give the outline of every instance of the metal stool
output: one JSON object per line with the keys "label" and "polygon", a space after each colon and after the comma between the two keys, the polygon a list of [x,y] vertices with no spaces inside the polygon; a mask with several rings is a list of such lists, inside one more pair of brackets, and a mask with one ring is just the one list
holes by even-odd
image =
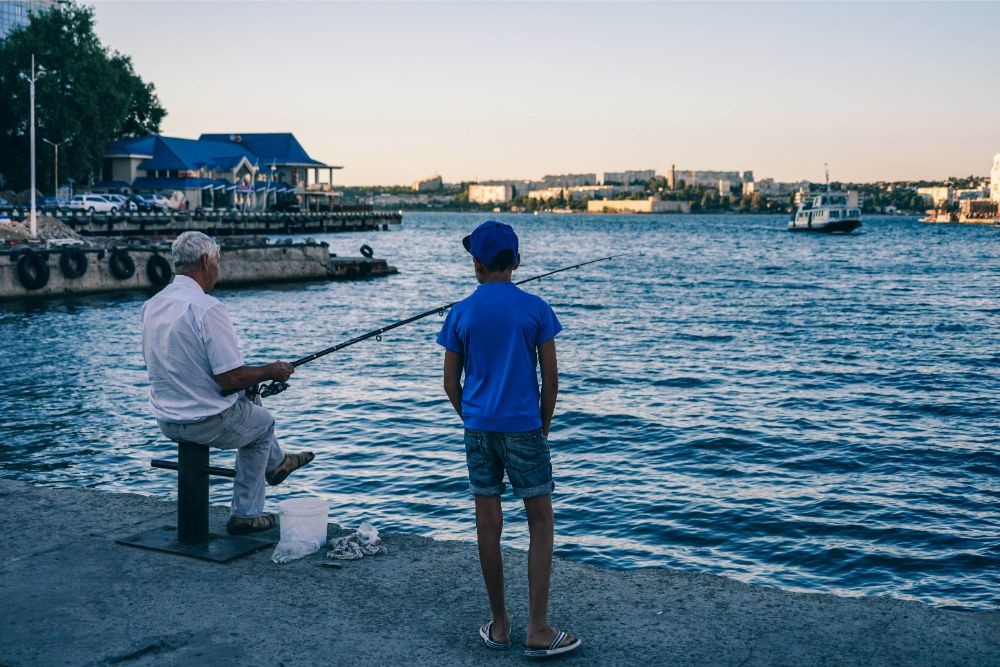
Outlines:
{"label": "metal stool", "polygon": [[235,478],[235,469],[209,466],[209,450],[207,446],[189,442],[178,441],[178,462],[157,459],[151,460],[151,467],[176,470],[178,477],[177,527],[167,526],[154,529],[117,541],[117,543],[223,563],[245,556],[275,544],[276,540],[214,534],[208,532],[209,486],[209,475]]}

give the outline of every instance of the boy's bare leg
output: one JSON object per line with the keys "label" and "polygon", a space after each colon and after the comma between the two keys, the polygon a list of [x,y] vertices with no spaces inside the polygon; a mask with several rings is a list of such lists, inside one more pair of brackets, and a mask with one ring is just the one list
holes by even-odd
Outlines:
{"label": "boy's bare leg", "polygon": [[[532,648],[548,648],[558,632],[548,624],[547,611],[551,571],[554,534],[554,519],[550,494],[524,499],[530,535],[528,565],[529,600],[530,610],[525,645]],[[567,645],[576,639],[570,635],[562,644]]]}
{"label": "boy's bare leg", "polygon": [[478,550],[483,576],[490,602],[493,623],[491,640],[501,643],[508,643],[510,635],[510,622],[506,610],[505,601],[503,563],[500,545],[503,523],[502,508],[499,496],[475,496],[475,502]]}

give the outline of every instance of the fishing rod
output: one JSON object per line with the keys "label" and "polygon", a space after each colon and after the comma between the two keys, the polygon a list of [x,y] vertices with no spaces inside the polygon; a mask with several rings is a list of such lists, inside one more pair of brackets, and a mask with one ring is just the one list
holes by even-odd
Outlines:
{"label": "fishing rod", "polygon": [[[445,311],[460,303],[456,301],[421,313],[366,333],[291,362],[292,368],[297,367],[360,342],[373,338],[380,342],[383,334],[394,329],[435,314],[443,315]],[[558,269],[515,282],[516,286],[545,278],[549,276],[595,263],[628,256],[642,255],[641,251],[614,255],[595,259]],[[264,386],[260,393],[260,397],[268,397],[282,392],[289,387],[287,382],[275,380]],[[248,389],[246,387],[223,391],[223,395],[227,395]]]}

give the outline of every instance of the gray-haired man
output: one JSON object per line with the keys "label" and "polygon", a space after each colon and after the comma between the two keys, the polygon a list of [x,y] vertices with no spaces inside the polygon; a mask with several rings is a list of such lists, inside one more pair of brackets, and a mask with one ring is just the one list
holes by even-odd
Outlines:
{"label": "gray-haired man", "polygon": [[260,366],[244,365],[229,314],[218,300],[208,295],[218,281],[220,270],[220,249],[214,240],[199,232],[184,232],[172,244],[172,260],[177,274],[172,283],[146,302],[142,309],[143,351],[150,383],[150,407],[162,432],[171,440],[191,442],[224,449],[238,449],[232,505],[227,531],[232,534],[246,534],[274,527],[275,516],[263,514],[265,484],[279,485],[291,472],[313,460],[313,453],[283,454],[274,435],[274,420],[253,391],[253,400],[236,393],[224,397],[221,391],[253,386],[268,380],[286,381],[295,369],[283,360]]}

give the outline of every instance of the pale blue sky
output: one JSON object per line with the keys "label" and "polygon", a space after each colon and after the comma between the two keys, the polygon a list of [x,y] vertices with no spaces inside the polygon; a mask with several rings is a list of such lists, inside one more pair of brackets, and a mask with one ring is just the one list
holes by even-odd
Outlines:
{"label": "pale blue sky", "polygon": [[139,75],[154,83],[167,112],[163,134],[193,138],[204,132],[293,131],[314,158],[346,167],[335,178],[345,184],[399,184],[439,173],[447,182],[494,178],[538,178],[545,174],[657,168],[753,170],[757,177],[822,180],[825,161],[837,180],[930,179],[989,172],[993,154],[1000,150],[1000,3],[512,3],[154,2],[96,2],[97,33],[106,44],[132,57]]}

